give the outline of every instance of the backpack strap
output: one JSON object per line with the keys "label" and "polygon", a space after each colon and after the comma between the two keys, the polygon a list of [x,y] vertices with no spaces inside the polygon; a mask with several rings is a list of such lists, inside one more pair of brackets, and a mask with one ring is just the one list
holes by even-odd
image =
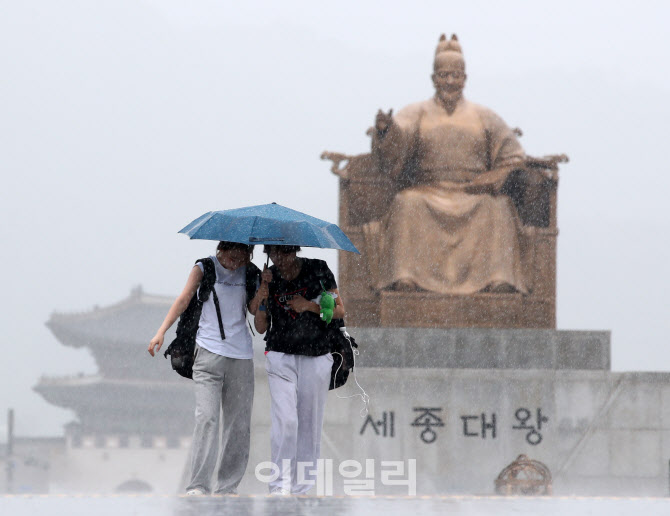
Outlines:
{"label": "backpack strap", "polygon": [[222,340],[225,340],[225,334],[223,326],[222,319],[219,302],[218,301],[218,297],[214,288],[212,288],[213,300],[216,310],[220,333]]}
{"label": "backpack strap", "polygon": [[212,260],[208,258],[204,258],[196,261],[196,265],[199,263],[203,265],[203,275],[198,292],[198,300],[203,303],[209,299],[209,293],[211,292],[216,281],[216,273],[215,266]]}
{"label": "backpack strap", "polygon": [[202,263],[204,270],[204,275],[200,287],[198,295],[199,301],[204,303],[209,297],[209,293],[212,292],[214,305],[216,310],[220,333],[222,340],[225,340],[225,332],[223,326],[220,307],[217,295],[214,286],[216,282],[216,271],[214,262],[208,258],[197,260],[197,263]]}

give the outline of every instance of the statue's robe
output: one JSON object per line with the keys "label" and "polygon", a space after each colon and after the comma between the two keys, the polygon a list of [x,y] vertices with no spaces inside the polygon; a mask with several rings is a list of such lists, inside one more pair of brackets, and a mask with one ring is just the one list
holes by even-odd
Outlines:
{"label": "statue's robe", "polygon": [[461,99],[451,115],[433,98],[402,109],[394,118],[395,122],[384,136],[373,135],[372,149],[383,170],[399,181],[411,170],[413,185],[397,193],[384,219],[365,225],[366,252],[373,283],[380,290],[400,281],[409,282],[425,290],[445,294],[471,294],[487,289],[513,288],[522,293],[529,292],[529,283],[524,277],[524,265],[528,252],[525,246],[524,229],[509,196],[467,193],[474,181],[486,176],[486,172],[507,167],[523,160],[525,155],[514,133],[497,114],[484,107]]}

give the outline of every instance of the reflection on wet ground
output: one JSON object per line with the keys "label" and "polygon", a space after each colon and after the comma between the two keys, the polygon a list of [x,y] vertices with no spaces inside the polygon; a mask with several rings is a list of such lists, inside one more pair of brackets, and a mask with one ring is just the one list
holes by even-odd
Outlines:
{"label": "reflection on wet ground", "polygon": [[472,496],[414,497],[313,497],[221,496],[186,497],[182,496],[112,496],[6,495],[0,497],[0,515],[7,516],[78,515],[115,516],[129,515],[146,516],[210,516],[228,514],[239,516],[273,515],[280,516],[298,515],[321,516],[342,515],[365,516],[405,516],[409,515],[434,516],[446,514],[489,515],[499,516],[503,514],[556,516],[568,514],[572,516],[599,514],[610,516],[637,514],[652,516],[670,514],[670,498],[642,498],[544,497],[476,497]]}

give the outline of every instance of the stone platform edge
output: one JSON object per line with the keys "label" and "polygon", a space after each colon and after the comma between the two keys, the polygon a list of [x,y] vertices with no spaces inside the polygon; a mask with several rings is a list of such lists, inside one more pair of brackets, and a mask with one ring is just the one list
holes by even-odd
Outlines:
{"label": "stone platform edge", "polygon": [[434,329],[418,328],[381,328],[347,327],[348,331],[359,345],[358,365],[362,367],[478,369],[538,369],[561,370],[592,370],[609,371],[611,366],[611,331],[554,330],[550,329],[495,329],[473,328]]}

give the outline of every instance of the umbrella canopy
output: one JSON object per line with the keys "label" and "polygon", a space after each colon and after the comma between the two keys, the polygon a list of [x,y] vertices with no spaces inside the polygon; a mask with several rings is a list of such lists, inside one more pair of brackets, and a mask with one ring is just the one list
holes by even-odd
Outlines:
{"label": "umbrella canopy", "polygon": [[192,239],[200,239],[237,242],[246,244],[291,245],[342,250],[361,254],[337,225],[273,203],[268,204],[228,210],[208,212],[196,219],[178,232],[188,235]]}

